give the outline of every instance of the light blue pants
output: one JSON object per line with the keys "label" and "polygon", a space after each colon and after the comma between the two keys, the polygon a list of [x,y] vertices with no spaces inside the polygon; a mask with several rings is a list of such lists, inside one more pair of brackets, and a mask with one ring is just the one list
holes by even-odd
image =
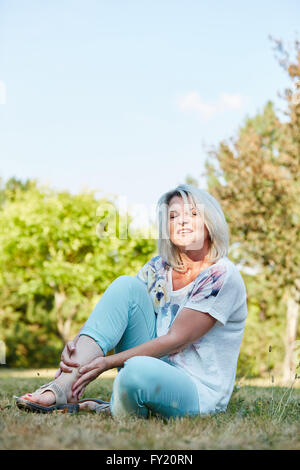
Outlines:
{"label": "light blue pants", "polygon": [[[124,367],[120,368],[113,385],[113,391],[110,403],[112,415],[116,417],[121,417],[131,414],[148,418],[150,409],[153,415],[160,415],[165,417],[192,416],[199,414],[199,408],[197,388],[189,376],[182,370],[169,363],[167,356],[156,358],[148,356],[136,356],[125,361]],[[116,353],[129,349],[146,342],[156,337],[156,317],[150,297],[146,288],[140,280],[134,277],[124,275],[115,279],[106,290],[79,334],[86,335],[94,339],[101,348],[104,354],[114,349]]]}

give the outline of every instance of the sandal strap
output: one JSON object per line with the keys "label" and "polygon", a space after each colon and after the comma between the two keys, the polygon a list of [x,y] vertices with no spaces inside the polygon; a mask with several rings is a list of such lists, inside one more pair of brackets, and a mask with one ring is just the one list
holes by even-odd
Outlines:
{"label": "sandal strap", "polygon": [[53,380],[50,382],[42,385],[33,393],[36,393],[40,391],[40,390],[44,390],[46,387],[51,385],[55,382]]}
{"label": "sandal strap", "polygon": [[45,392],[46,391],[50,391],[54,393],[56,400],[55,406],[56,405],[62,405],[67,404],[67,398],[65,393],[61,387],[54,381],[52,381],[48,383],[43,385],[37,389],[34,393],[41,394]]}
{"label": "sandal strap", "polygon": [[110,404],[98,404],[97,406],[96,404],[95,411],[99,413],[102,412],[110,412]]}

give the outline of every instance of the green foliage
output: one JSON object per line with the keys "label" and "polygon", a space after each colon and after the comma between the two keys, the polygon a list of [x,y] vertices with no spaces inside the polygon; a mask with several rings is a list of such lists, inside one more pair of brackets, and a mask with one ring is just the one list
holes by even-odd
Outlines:
{"label": "green foliage", "polygon": [[36,183],[20,184],[15,180],[8,183],[4,192],[5,197],[0,214],[0,261],[2,269],[0,275],[0,328],[1,340],[5,341],[7,350],[7,364],[11,366],[45,366],[56,365],[64,342],[77,333],[104,291],[115,278],[123,274],[135,275],[138,270],[153,254],[156,248],[154,240],[147,240],[128,234],[126,238],[118,238],[118,227],[127,223],[124,216],[121,220],[113,203],[105,199],[97,200],[92,192],[72,195],[67,192],[56,192],[47,188],[39,189]]}
{"label": "green foliage", "polygon": [[[284,303],[281,298],[281,292],[272,292],[271,288],[262,276],[258,277],[243,274],[248,294],[248,317],[246,323],[241,349],[238,361],[237,374],[238,377],[255,377],[273,375],[281,375],[281,365],[284,358],[285,345],[284,342],[286,308]],[[271,345],[271,353],[268,351]],[[273,295],[266,295],[270,293],[271,291]]]}
{"label": "green foliage", "polygon": [[197,179],[195,178],[191,175],[187,175],[185,179],[185,184],[189,184],[194,186],[197,187],[199,186],[198,183]]}

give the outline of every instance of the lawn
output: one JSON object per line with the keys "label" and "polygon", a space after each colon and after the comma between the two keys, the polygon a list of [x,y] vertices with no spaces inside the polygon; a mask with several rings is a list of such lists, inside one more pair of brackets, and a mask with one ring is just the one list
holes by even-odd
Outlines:
{"label": "lawn", "polygon": [[[17,371],[1,369],[0,376],[0,449],[107,449],[111,450],[124,449],[179,449],[183,450],[198,449],[241,449],[245,450],[268,449],[300,449],[300,395],[299,380],[291,386],[284,387],[274,383],[244,380],[237,384],[226,412],[211,416],[165,420],[153,417],[147,420],[135,418],[116,420],[106,415],[82,412],[73,415],[61,414],[46,415],[29,413],[19,410],[15,405],[12,396],[29,392],[53,378],[53,371]],[[85,396],[99,397],[105,400],[109,399],[114,378],[113,374],[106,374],[90,384],[86,391]]]}

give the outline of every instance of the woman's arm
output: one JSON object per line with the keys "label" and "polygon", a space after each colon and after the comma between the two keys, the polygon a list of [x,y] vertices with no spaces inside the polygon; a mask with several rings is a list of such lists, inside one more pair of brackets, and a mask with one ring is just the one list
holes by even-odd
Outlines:
{"label": "woman's arm", "polygon": [[207,313],[200,312],[189,308],[183,308],[176,317],[167,334],[148,341],[140,345],[116,354],[110,356],[100,357],[92,361],[88,364],[80,368],[80,378],[74,384],[72,388],[74,397],[79,395],[86,386],[103,372],[107,370],[123,366],[125,361],[135,356],[143,356],[160,357],[177,352],[206,334],[214,325],[216,320]]}
{"label": "woman's arm", "polygon": [[131,357],[144,355],[158,358],[168,354],[172,354],[192,343],[208,332],[211,327],[215,324],[216,320],[208,314],[187,308],[184,308],[175,319],[167,334],[151,340],[140,345],[117,354],[106,357],[108,369],[119,367],[122,367],[125,361]]}

